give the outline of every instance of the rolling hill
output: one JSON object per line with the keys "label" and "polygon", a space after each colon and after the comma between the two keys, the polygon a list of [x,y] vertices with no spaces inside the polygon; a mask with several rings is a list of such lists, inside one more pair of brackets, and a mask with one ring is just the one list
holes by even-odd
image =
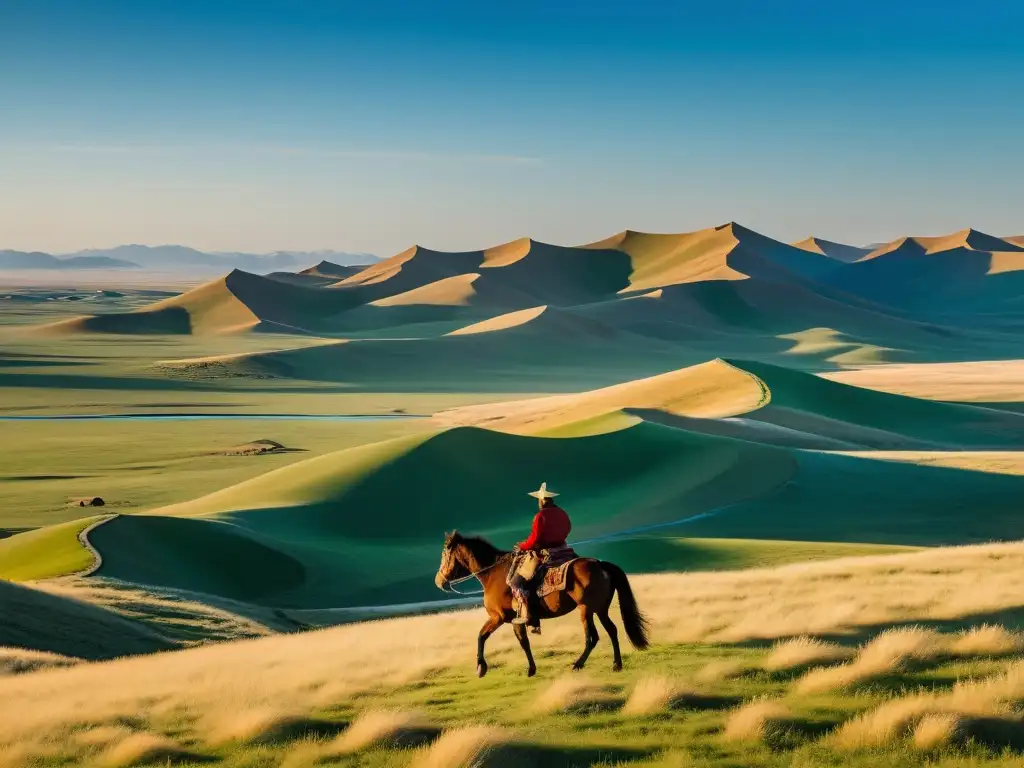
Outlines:
{"label": "rolling hill", "polygon": [[801,241],[793,243],[793,246],[810,252],[821,254],[845,263],[857,261],[868,255],[873,249],[854,246],[839,243],[812,236]]}
{"label": "rolling hill", "polygon": [[[939,238],[908,238],[867,253],[814,237],[791,246],[730,223],[685,234],[653,234],[629,231],[580,247],[555,246],[525,238],[478,251],[442,252],[418,246],[357,271],[326,261],[300,272],[259,276],[238,270],[181,295],[129,313],[86,316],[50,325],[50,333],[225,334],[251,331],[388,341],[388,346],[335,347],[314,353],[314,366],[287,352],[262,360],[245,360],[247,370],[326,381],[378,380],[377,372],[360,367],[378,365],[387,370],[437,355],[459,369],[469,366],[458,350],[481,356],[489,371],[520,377],[518,351],[526,317],[533,332],[548,326],[538,358],[567,355],[569,368],[578,367],[565,328],[605,327],[604,357],[623,359],[612,378],[585,377],[567,381],[569,389],[633,378],[722,355],[777,361],[806,368],[851,366],[883,362],[941,362],[1020,355],[1019,335],[1014,333],[1017,263],[1024,267],[1024,247],[971,230]],[[504,330],[472,345],[438,341],[449,335],[466,335],[483,329]],[[991,308],[1006,310],[997,323],[987,320]],[[216,369],[204,358],[205,376]],[[492,362],[509,353],[506,364]],[[545,312],[538,322],[530,313]]]}
{"label": "rolling hill", "polygon": [[[667,570],[701,558],[678,541],[681,535],[717,538],[913,545],[955,544],[1024,536],[1024,522],[1017,512],[1024,476],[889,460],[877,451],[948,451],[1019,450],[1024,439],[1024,415],[876,392],[764,363],[718,360],[652,378],[582,394],[463,409],[440,416],[452,423],[487,425],[448,427],[323,455],[283,467],[193,501],[138,515],[115,517],[88,534],[103,559],[95,576],[289,610],[391,605],[436,599],[431,579],[442,531],[454,527],[483,534],[508,547],[522,533],[532,512],[524,491],[544,478],[563,493],[574,523],[573,538],[587,554],[621,560],[633,569]],[[44,543],[64,535],[43,528],[32,535]],[[487,331],[446,340],[487,337]],[[339,347],[372,346],[354,341]]]}
{"label": "rolling hill", "polygon": [[969,323],[973,317],[987,325],[998,324],[1000,311],[1014,317],[1021,311],[1015,306],[1024,284],[1024,246],[970,228],[949,235],[933,237],[905,237],[882,246],[827,277],[830,283],[878,302],[918,313],[922,317],[957,317],[956,323]]}

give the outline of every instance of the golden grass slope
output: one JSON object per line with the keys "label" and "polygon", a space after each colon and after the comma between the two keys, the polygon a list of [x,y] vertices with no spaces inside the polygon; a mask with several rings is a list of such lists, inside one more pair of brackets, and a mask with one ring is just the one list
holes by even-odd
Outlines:
{"label": "golden grass slope", "polygon": [[439,413],[434,418],[446,425],[474,425],[516,433],[527,434],[557,429],[572,423],[596,418],[625,408],[658,410],[677,415],[708,419],[715,419],[749,412],[766,404],[768,397],[767,389],[758,378],[721,360],[714,361],[652,377],[579,394],[555,396],[518,401],[465,407]]}
{"label": "golden grass slope", "polygon": [[927,449],[972,447],[990,450],[1018,448],[1024,415],[1001,411],[925,401],[843,385],[809,374],[763,363],[716,360],[665,374],[583,393],[466,407],[434,415],[443,424],[476,425],[514,433],[556,435],[562,429],[592,421],[600,425],[602,418],[623,410],[654,421],[693,431],[707,432],[780,445],[845,450],[858,446],[864,449]]}
{"label": "golden grass slope", "polygon": [[[186,711],[192,723],[222,722],[224,712],[313,712],[363,692],[416,681],[449,669],[472,671],[472,659],[466,659],[466,643],[476,635],[482,615],[477,610],[449,614],[373,622],[317,632],[208,646],[160,656],[125,659],[102,665],[85,665],[0,680],[0,749],[107,723],[136,722],[140,712],[170,713]],[[1007,543],[862,558],[734,573],[646,576],[633,579],[640,603],[652,620],[656,648],[682,642],[736,642],[841,632],[926,621],[970,621],[972,617],[1024,608],[1024,543]],[[543,643],[554,652],[579,651],[579,622],[568,620],[547,625]],[[521,652],[509,631],[492,637],[488,655],[498,662],[520,664]],[[664,684],[642,696],[645,711],[662,705],[675,694],[674,685]],[[1006,696],[1005,680],[962,684],[973,693]],[[973,652],[1006,649],[988,638],[974,642]]]}

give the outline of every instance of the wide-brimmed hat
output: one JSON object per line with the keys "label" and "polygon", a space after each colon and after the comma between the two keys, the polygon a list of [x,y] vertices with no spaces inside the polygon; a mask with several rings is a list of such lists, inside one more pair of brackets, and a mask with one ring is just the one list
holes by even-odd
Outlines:
{"label": "wide-brimmed hat", "polygon": [[529,492],[530,496],[540,499],[544,499],[553,498],[559,495],[558,493],[548,490],[546,482],[543,482],[537,491]]}

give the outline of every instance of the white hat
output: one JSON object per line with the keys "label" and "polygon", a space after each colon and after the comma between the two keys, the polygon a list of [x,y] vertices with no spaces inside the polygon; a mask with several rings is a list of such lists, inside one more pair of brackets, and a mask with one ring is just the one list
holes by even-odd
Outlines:
{"label": "white hat", "polygon": [[559,495],[558,493],[548,490],[546,482],[543,482],[538,490],[533,492],[528,492],[530,496],[540,499],[544,499],[553,498]]}

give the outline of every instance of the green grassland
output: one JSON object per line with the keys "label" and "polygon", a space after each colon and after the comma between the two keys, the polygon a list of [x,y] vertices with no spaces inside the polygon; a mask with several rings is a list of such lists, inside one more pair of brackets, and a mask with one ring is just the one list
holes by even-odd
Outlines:
{"label": "green grassland", "polygon": [[[852,718],[905,696],[941,696],[972,679],[1013,674],[1022,650],[1018,569],[984,593],[970,593],[1006,555],[986,552],[933,602],[960,595],[949,611],[908,610],[874,621],[872,601],[898,606],[924,583],[909,581],[833,605],[835,583],[874,589],[886,571],[859,579],[867,559],[938,546],[1024,538],[1024,476],[999,464],[1024,449],[1024,415],[1011,410],[925,400],[842,384],[814,373],[891,362],[995,361],[1023,356],[1012,281],[974,276],[935,307],[922,295],[899,300],[909,280],[907,264],[842,265],[730,224],[685,235],[623,234],[587,247],[566,248],[525,240],[464,254],[412,249],[354,276],[232,274],[199,286],[134,286],[112,291],[16,289],[0,301],[0,415],[45,418],[0,421],[0,529],[25,531],[0,539],[0,647],[0,710],[28,718],[18,737],[113,692],[94,719],[32,746],[26,766],[216,764],[229,768],[314,765],[424,766],[426,744],[385,744],[329,757],[322,749],[365,712],[383,708],[421,712],[430,742],[444,729],[486,724],[513,733],[475,766],[946,766],[1015,765],[1024,746],[1018,710],[1024,694],[995,706],[959,709],[945,741],[914,745],[916,721],[879,746],[840,751],[831,734]],[[610,674],[604,640],[587,672],[588,690],[556,712],[533,706],[579,650],[561,628],[536,640],[541,679],[525,677],[518,648],[500,639],[490,677],[471,680],[471,648],[480,617],[459,613],[276,637],[112,663],[100,680],[93,665],[5,678],[19,664],[71,664],[447,607],[432,581],[445,531],[457,528],[508,548],[527,533],[535,504],[525,493],[544,480],[561,492],[579,551],[644,575],[645,600],[676,578],[682,586],[655,610],[656,648],[630,655],[624,675]],[[764,614],[748,618],[804,626],[809,614],[825,616],[818,636],[838,641],[843,659],[880,630],[919,621],[946,634],[847,685],[810,693],[798,685],[804,668],[769,669],[767,643],[792,634],[755,626],[728,643],[714,635],[748,619],[726,619],[760,584],[726,588],[741,570],[798,564],[818,598],[799,603],[786,569],[748,574],[779,586]],[[247,695],[289,722],[268,736],[220,739],[206,719],[245,711]],[[97,721],[119,740],[155,731],[175,749],[117,758],[93,730]],[[635,687],[655,677],[685,687],[641,715],[625,706]],[[786,710],[739,739],[730,735],[741,707],[780,701]],[[952,632],[990,620],[1008,626],[981,650],[957,652]],[[219,414],[223,420],[45,420],[68,415]],[[989,241],[969,233],[951,246],[958,259],[985,263]],[[258,420],[265,414],[399,416],[375,421]],[[970,469],[913,462],[918,452],[971,455]],[[483,404],[490,416],[459,423],[421,417]],[[351,676],[404,665],[408,674],[357,686]],[[816,578],[812,562],[849,558],[849,571]],[[165,691],[143,690],[165,662],[178,671]],[[939,253],[928,256],[926,285],[944,286]],[[286,681],[274,702],[260,699],[276,670]],[[39,702],[37,714],[9,709],[20,694]],[[725,591],[688,599],[706,577]],[[78,506],[75,500],[96,495],[108,502],[102,510]],[[245,449],[259,439],[285,448],[260,454]],[[216,694],[208,712],[197,705],[204,684]],[[301,675],[325,662],[338,665],[318,679]],[[945,579],[946,564],[937,560],[926,572]],[[56,663],[28,652],[67,654]]]}

